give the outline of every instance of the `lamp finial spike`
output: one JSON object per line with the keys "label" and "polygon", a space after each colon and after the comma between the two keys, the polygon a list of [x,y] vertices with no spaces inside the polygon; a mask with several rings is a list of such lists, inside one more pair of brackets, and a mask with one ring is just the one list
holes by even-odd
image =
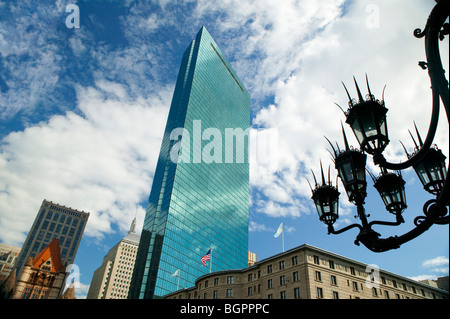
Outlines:
{"label": "lamp finial spike", "polygon": [[347,151],[350,149],[349,146],[347,138],[345,132],[342,122],[341,120],[341,126],[344,140],[345,148],[346,152]]}
{"label": "lamp finial spike", "polygon": [[367,72],[366,74],[366,83],[369,95],[371,100],[374,100],[374,97],[371,92],[368,80]]}
{"label": "lamp finial spike", "polygon": [[353,75],[354,82],[357,90],[359,101],[359,102],[363,102],[364,100],[364,99],[358,85],[354,76]]}
{"label": "lamp finial spike", "polygon": [[316,189],[318,186],[317,180],[313,171],[311,170],[314,180],[315,184]]}
{"label": "lamp finial spike", "polygon": [[344,83],[341,81],[343,85],[348,97],[351,104],[353,104],[352,101],[352,99]]}
{"label": "lamp finial spike", "polygon": [[326,184],[323,170],[322,163],[320,160],[321,175],[322,179],[322,185],[324,186]]}
{"label": "lamp finial spike", "polygon": [[410,130],[408,130],[409,133],[415,145],[416,149],[419,149],[419,146],[418,146],[416,141],[413,136]]}
{"label": "lamp finial spike", "polygon": [[419,133],[415,122],[414,123],[415,130],[419,141],[420,148],[421,147],[423,146],[423,142]]}
{"label": "lamp finial spike", "polygon": [[409,156],[409,154],[406,149],[406,148],[402,142],[401,140],[400,143],[402,146],[404,150],[406,155]]}
{"label": "lamp finial spike", "polygon": [[337,152],[336,150],[330,141],[326,136],[324,136],[325,138],[328,142],[332,148],[334,153],[334,157],[336,157],[338,153]]}

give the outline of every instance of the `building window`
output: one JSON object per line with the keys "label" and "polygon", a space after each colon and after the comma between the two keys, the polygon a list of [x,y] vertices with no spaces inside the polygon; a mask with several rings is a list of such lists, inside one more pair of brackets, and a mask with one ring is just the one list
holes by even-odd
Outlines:
{"label": "building window", "polygon": [[386,299],[390,299],[389,293],[386,289],[384,292],[385,298]]}
{"label": "building window", "polygon": [[229,298],[233,297],[233,289],[227,289],[226,292],[226,297],[230,297]]}
{"label": "building window", "polygon": [[353,281],[352,283],[353,291],[358,291],[358,283]]}
{"label": "building window", "polygon": [[273,283],[272,279],[269,279],[268,282],[268,286],[267,284],[268,288],[269,289],[273,288]]}
{"label": "building window", "polygon": [[313,256],[314,258],[314,263],[318,265],[320,264],[319,259],[319,257],[315,255]]}
{"label": "building window", "polygon": [[215,290],[213,292],[213,299],[218,299],[218,292],[219,291]]}
{"label": "building window", "polygon": [[295,282],[299,281],[299,276],[298,271],[297,271],[293,273],[293,282]]}
{"label": "building window", "polygon": [[319,287],[318,286],[316,290],[317,292],[317,298],[323,298],[323,289]]}
{"label": "building window", "polygon": [[285,291],[281,291],[283,292],[280,292],[280,299],[286,299],[286,295]]}
{"label": "building window", "polygon": [[273,299],[273,294],[269,294],[268,297],[268,299]]}
{"label": "building window", "polygon": [[279,269],[282,270],[286,267],[285,266],[284,261],[280,261],[279,264]]}
{"label": "building window", "polygon": [[329,265],[330,269],[335,269],[334,261],[333,260],[329,260]]}
{"label": "building window", "polygon": [[284,286],[286,281],[285,280],[285,276],[283,275],[284,276],[280,276],[280,283],[281,287],[283,284]]}
{"label": "building window", "polygon": [[372,293],[373,297],[378,297],[378,295],[377,288],[373,287],[372,289]]}
{"label": "building window", "polygon": [[396,288],[397,288],[397,284],[396,280],[391,281],[393,282],[393,286]]}
{"label": "building window", "polygon": [[333,291],[333,299],[339,299],[339,293],[335,291]]}
{"label": "building window", "polygon": [[248,282],[251,282],[252,280],[252,274],[250,274],[252,273],[248,274]]}
{"label": "building window", "polygon": [[297,256],[293,256],[292,259],[292,264],[293,266],[298,265],[298,257]]}
{"label": "building window", "polygon": [[321,280],[321,275],[320,271],[315,271],[315,280],[320,282]]}
{"label": "building window", "polygon": [[300,297],[300,288],[296,287],[298,288],[294,288],[294,297],[295,299],[299,299]]}
{"label": "building window", "polygon": [[337,286],[337,280],[336,276],[332,275],[331,276],[331,285],[336,286]]}
{"label": "building window", "polygon": [[234,277],[232,276],[228,276],[227,279],[227,284],[233,284],[234,280]]}
{"label": "building window", "polygon": [[403,290],[407,291],[407,287],[405,283],[403,283],[402,286],[403,286]]}
{"label": "building window", "polygon": [[272,265],[268,265],[267,268],[267,272],[268,274],[272,273]]}
{"label": "building window", "polygon": [[219,278],[215,278],[214,280],[214,284],[215,286],[219,284]]}
{"label": "building window", "polygon": [[248,296],[251,296],[253,294],[252,291],[252,287],[248,287]]}
{"label": "building window", "polygon": [[352,275],[356,275],[355,268],[354,267],[350,267],[350,271]]}

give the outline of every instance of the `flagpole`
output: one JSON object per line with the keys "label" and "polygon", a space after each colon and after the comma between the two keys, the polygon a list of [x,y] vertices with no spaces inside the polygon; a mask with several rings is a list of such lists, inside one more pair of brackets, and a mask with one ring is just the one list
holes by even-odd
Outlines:
{"label": "flagpole", "polygon": [[210,274],[212,270],[212,256],[213,250],[211,246],[210,250],[211,248],[210,259]]}
{"label": "flagpole", "polygon": [[285,251],[284,246],[284,226],[283,224],[282,231],[282,245],[283,253]]}
{"label": "flagpole", "polygon": [[179,285],[180,275],[178,272],[178,276],[177,287],[177,292],[179,289]]}

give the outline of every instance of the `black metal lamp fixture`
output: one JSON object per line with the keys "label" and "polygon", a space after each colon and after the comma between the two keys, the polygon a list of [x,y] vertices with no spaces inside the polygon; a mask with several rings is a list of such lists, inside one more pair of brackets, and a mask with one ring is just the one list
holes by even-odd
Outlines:
{"label": "black metal lamp fixture", "polygon": [[366,82],[369,93],[364,100],[355,78],[354,80],[358,96],[358,102],[352,99],[347,89],[344,85],[346,91],[349,98],[349,108],[347,112],[343,112],[346,114],[346,121],[351,127],[360,145],[362,150],[372,155],[383,151],[389,142],[387,127],[386,114],[388,110],[384,104],[384,99],[380,101],[376,99],[374,95],[370,91],[367,76],[366,77]]}
{"label": "black metal lamp fixture", "polygon": [[[429,148],[421,160],[417,161],[413,166],[415,171],[426,191],[437,196],[442,190],[447,176],[447,170],[445,164],[446,157],[436,145]],[[422,140],[416,126],[415,128],[419,143],[419,146],[410,132],[409,132],[415,145],[415,151],[411,154],[409,154],[404,146],[403,147],[408,158],[412,158],[417,153],[418,153],[423,146]]]}
{"label": "black metal lamp fixture", "polygon": [[345,149],[341,151],[338,144],[336,150],[328,139],[327,139],[333,150],[333,159],[335,163],[335,167],[338,171],[338,174],[346,190],[348,197],[351,202],[359,203],[359,202],[363,203],[366,196],[366,188],[367,186],[365,170],[367,155],[356,149],[350,148],[343,127],[342,127]]}
{"label": "black metal lamp fixture", "polygon": [[430,148],[425,155],[423,159],[413,166],[413,167],[422,183],[426,191],[431,193],[435,195],[439,194],[443,188],[447,175],[447,170],[445,164],[445,157],[440,149],[434,148]]}
{"label": "black metal lamp fixture", "polygon": [[[403,244],[419,236],[435,224],[449,225],[448,209],[450,194],[450,186],[447,177],[446,158],[436,146],[432,146],[437,127],[441,99],[447,115],[447,121],[450,122],[449,92],[448,84],[440,57],[438,42],[449,34],[449,24],[445,22],[449,15],[449,0],[436,0],[437,4],[431,12],[424,30],[416,29],[413,34],[418,38],[425,37],[425,45],[427,62],[419,62],[419,66],[429,70],[433,99],[431,121],[425,142],[422,141],[416,129],[419,141],[419,145],[413,140],[416,146],[415,151],[410,155],[404,148],[408,158],[404,163],[390,163],[383,157],[383,151],[389,143],[386,114],[388,110],[385,106],[384,98],[380,101],[371,93],[367,77],[366,78],[368,93],[364,98],[354,77],[358,100],[352,99],[344,84],[349,101],[348,111],[343,111],[346,117],[346,123],[350,125],[360,146],[361,151],[349,146],[344,130],[342,127],[345,149],[341,150],[336,143],[336,147],[327,139],[333,150],[333,161],[350,201],[357,206],[357,213],[361,223],[352,224],[336,231],[333,226],[339,216],[338,212],[339,190],[330,183],[330,172],[328,172],[328,183],[325,180],[321,163],[322,185],[318,184],[315,177],[315,189],[310,190],[320,218],[328,227],[328,233],[338,234],[353,228],[360,228],[355,243],[362,243],[369,249],[375,252],[382,252],[398,248]],[[414,220],[415,228],[402,235],[384,238],[372,229],[373,225],[397,226],[404,222],[402,215],[407,206],[404,180],[401,175],[401,170],[413,167],[426,191],[436,197],[427,201],[423,207],[424,216],[417,216]],[[381,173],[377,178],[369,172],[388,212],[396,216],[396,222],[382,221],[368,221],[364,208],[367,184],[365,175],[367,154],[372,155],[375,164],[380,167]]]}
{"label": "black metal lamp fixture", "polygon": [[338,201],[340,193],[336,187],[332,186],[330,182],[325,182],[325,180],[322,167],[321,166],[322,180],[322,185],[318,184],[316,179],[314,175],[315,185],[315,189],[313,192],[312,200],[313,199],[319,216],[319,220],[323,221],[326,224],[330,227],[334,224],[338,217],[338,207],[339,209]]}
{"label": "black metal lamp fixture", "polygon": [[379,193],[385,205],[387,210],[394,215],[398,215],[402,213],[407,207],[406,203],[405,186],[404,188],[405,182],[401,175],[400,170],[397,174],[395,173],[382,172],[380,176],[376,178],[372,176],[374,182],[374,186]]}

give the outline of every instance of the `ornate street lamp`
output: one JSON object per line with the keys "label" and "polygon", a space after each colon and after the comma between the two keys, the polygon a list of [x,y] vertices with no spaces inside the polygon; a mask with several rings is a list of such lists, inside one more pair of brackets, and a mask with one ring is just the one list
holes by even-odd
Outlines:
{"label": "ornate street lamp", "polygon": [[388,110],[384,104],[384,100],[379,101],[371,94],[367,76],[366,77],[366,82],[369,93],[364,100],[355,78],[354,80],[358,96],[358,102],[354,99],[352,99],[347,89],[344,85],[346,91],[349,98],[349,108],[347,112],[343,112],[346,114],[346,121],[351,127],[360,145],[362,150],[372,155],[383,151],[389,142],[387,128],[386,114]]}
{"label": "ornate street lamp", "polygon": [[[439,194],[442,190],[447,176],[447,172],[445,164],[445,156],[440,149],[439,150],[435,144],[429,148],[421,160],[417,161],[413,166],[414,169],[426,191],[435,195]],[[419,146],[410,132],[411,137],[415,145],[415,149],[413,153],[409,154],[404,146],[403,147],[408,158],[412,158],[417,153],[418,153],[423,146],[422,140],[416,126],[415,127],[417,136],[419,141]]]}
{"label": "ornate street lamp", "polygon": [[405,182],[401,175],[400,170],[397,174],[395,173],[382,172],[380,176],[376,178],[372,175],[372,178],[374,182],[374,186],[379,193],[385,205],[387,210],[391,213],[395,215],[400,215],[407,207],[406,203],[405,186],[404,188]]}
{"label": "ornate street lamp", "polygon": [[316,179],[314,175],[315,185],[315,189],[313,192],[312,200],[313,199],[319,216],[319,220],[323,221],[326,224],[330,227],[334,224],[338,217],[338,201],[340,193],[336,187],[332,186],[331,181],[325,182],[324,176],[322,167],[321,165],[322,185],[318,184]]}
{"label": "ornate street lamp", "polygon": [[[418,132],[419,145],[413,140],[416,146],[415,151],[410,155],[405,149],[408,159],[401,163],[389,163],[384,157],[383,152],[389,142],[386,115],[388,110],[385,106],[384,98],[380,101],[371,93],[367,77],[366,81],[368,93],[364,98],[354,77],[358,100],[352,98],[344,84],[349,101],[347,111],[342,110],[360,146],[361,151],[349,146],[343,127],[345,149],[341,150],[336,142],[336,147],[327,139],[333,150],[333,160],[350,202],[355,203],[360,221],[336,231],[333,226],[338,217],[339,193],[337,187],[332,186],[328,171],[328,183],[325,180],[321,163],[322,185],[315,183],[315,189],[311,189],[320,220],[328,226],[328,233],[338,234],[353,228],[360,229],[354,244],[363,243],[367,248],[375,252],[382,252],[398,248],[403,244],[421,235],[434,224],[449,225],[448,209],[450,194],[450,186],[447,177],[446,158],[436,146],[432,146],[437,127],[441,99],[447,115],[447,121],[450,122],[449,89],[440,57],[438,42],[449,34],[449,24],[445,22],[449,15],[449,0],[436,0],[437,4],[431,12],[424,30],[416,29],[413,34],[418,38],[425,37],[425,45],[427,62],[420,61],[418,66],[429,70],[433,98],[431,119],[427,137],[423,143]],[[414,220],[415,227],[404,235],[384,238],[372,229],[373,225],[397,226],[404,222],[402,215],[407,206],[404,181],[401,175],[401,170],[413,167],[426,191],[434,195],[435,199],[428,200],[423,207],[424,216],[417,216]],[[380,167],[381,173],[377,178],[369,172],[387,210],[396,217],[396,221],[368,221],[364,208],[367,184],[365,175],[366,153],[372,156],[375,164]]]}
{"label": "ornate street lamp", "polygon": [[338,174],[345,188],[350,201],[356,203],[363,203],[367,194],[366,191],[367,184],[365,170],[367,155],[356,149],[350,148],[343,127],[342,127],[345,149],[341,151],[338,145],[336,143],[337,149],[334,148],[331,142],[327,139],[333,150],[333,159],[335,163],[335,167],[338,171]]}

